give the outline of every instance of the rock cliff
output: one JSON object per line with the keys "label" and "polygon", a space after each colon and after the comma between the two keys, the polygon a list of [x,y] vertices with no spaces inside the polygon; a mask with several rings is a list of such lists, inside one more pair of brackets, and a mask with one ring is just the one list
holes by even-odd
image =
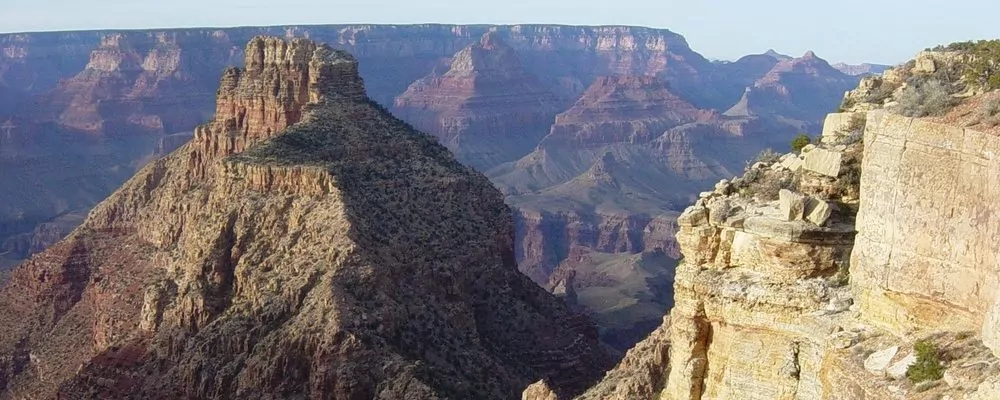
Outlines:
{"label": "rock cliff", "polygon": [[215,119],[197,129],[195,139],[163,159],[152,162],[92,211],[84,223],[64,240],[20,266],[0,292],[0,389],[3,397],[169,397],[204,398],[235,396],[414,399],[459,398],[513,398],[531,383],[544,378],[560,397],[580,393],[606,364],[592,325],[516,271],[513,250],[513,222],[501,196],[484,177],[461,165],[429,136],[415,131],[366,97],[357,62],[351,55],[303,40],[254,38],[246,48],[246,68],[227,70],[222,80]]}
{"label": "rock cliff", "polygon": [[442,74],[434,73],[417,81],[395,100],[392,112],[423,131],[432,133],[462,161],[480,170],[486,170],[501,163],[516,160],[530,152],[547,132],[560,106],[560,101],[523,67],[514,49],[509,46],[494,32],[488,32],[480,40],[455,54],[449,69]]}
{"label": "rock cliff", "polygon": [[[1000,370],[997,335],[998,276],[992,204],[981,200],[993,197],[998,139],[995,135],[939,122],[936,118],[911,118],[876,109],[894,98],[889,94],[877,104],[854,102],[851,108],[875,110],[829,115],[821,141],[795,153],[752,165],[739,180],[722,182],[679,216],[677,238],[684,259],[676,272],[674,306],[660,330],[670,331],[666,339],[656,335],[641,343],[669,343],[669,366],[663,366],[663,356],[655,353],[639,358],[646,365],[659,365],[656,378],[633,383],[635,359],[621,364],[590,392],[610,398],[628,398],[610,391],[621,386],[631,388],[633,398],[686,399],[997,399]],[[861,99],[878,88],[864,82],[859,89],[846,97]],[[884,77],[865,80],[896,82],[898,70]]]}

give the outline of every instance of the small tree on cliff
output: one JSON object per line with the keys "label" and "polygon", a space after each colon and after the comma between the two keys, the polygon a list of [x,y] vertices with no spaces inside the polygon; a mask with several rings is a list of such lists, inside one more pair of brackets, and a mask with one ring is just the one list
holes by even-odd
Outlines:
{"label": "small tree on cliff", "polygon": [[800,152],[803,148],[811,143],[811,138],[807,135],[803,133],[796,136],[791,142],[791,148],[793,152]]}

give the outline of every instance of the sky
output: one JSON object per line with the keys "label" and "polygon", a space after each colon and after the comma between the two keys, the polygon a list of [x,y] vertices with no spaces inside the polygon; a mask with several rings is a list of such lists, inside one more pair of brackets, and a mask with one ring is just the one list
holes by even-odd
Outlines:
{"label": "sky", "polygon": [[500,24],[539,23],[586,25],[635,25],[669,29],[685,36],[693,49],[711,59],[734,60],[743,55],[761,53],[772,48],[782,53],[798,56],[809,50],[832,62],[896,64],[908,60],[920,50],[934,45],[973,39],[1000,38],[1000,0],[687,0],[494,0],[490,1],[424,0],[99,0],[0,0],[0,32],[19,32],[100,29],[131,29],[185,27],[310,24],[375,23],[407,24],[412,23]]}

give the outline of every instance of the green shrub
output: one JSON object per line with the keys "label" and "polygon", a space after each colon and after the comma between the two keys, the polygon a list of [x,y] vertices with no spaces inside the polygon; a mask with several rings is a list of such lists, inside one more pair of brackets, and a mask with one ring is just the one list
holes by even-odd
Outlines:
{"label": "green shrub", "polygon": [[963,72],[962,76],[967,84],[976,86],[991,90],[1000,88],[1000,40],[983,40],[975,42],[968,42],[962,45],[963,47],[962,51],[968,54],[963,63]]}
{"label": "green shrub", "polygon": [[792,152],[800,152],[803,148],[811,143],[811,138],[807,135],[803,133],[798,135],[792,139],[790,144]]}
{"label": "green shrub", "polygon": [[913,117],[922,117],[940,115],[945,113],[958,103],[951,95],[946,85],[940,81],[936,80],[930,80],[928,81],[908,86],[902,91],[898,97],[895,110],[902,115]]}
{"label": "green shrub", "polygon": [[922,340],[915,343],[914,347],[916,354],[917,361],[908,367],[906,374],[907,378],[913,383],[917,383],[942,379],[944,368],[940,362],[938,348],[931,342],[926,340]]}

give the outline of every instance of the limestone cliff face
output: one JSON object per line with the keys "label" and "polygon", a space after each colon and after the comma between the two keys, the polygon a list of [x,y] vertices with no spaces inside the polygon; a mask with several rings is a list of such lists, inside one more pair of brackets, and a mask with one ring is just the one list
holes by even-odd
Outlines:
{"label": "limestone cliff face", "polygon": [[[862,142],[856,115],[831,114],[822,144],[805,148],[802,155],[786,155],[772,165],[758,164],[736,181],[723,183],[679,216],[678,242],[685,258],[676,273],[674,307],[661,330],[669,330],[669,365],[657,370],[667,377],[634,398],[667,399],[983,399],[996,397],[1000,363],[996,355],[996,257],[991,239],[996,233],[990,203],[979,200],[993,197],[996,136],[928,121],[876,111],[866,114]],[[930,343],[944,370],[939,379],[914,385],[907,378],[907,369],[916,362],[916,342]],[[630,374],[610,374],[593,391],[605,393],[628,382]],[[807,193],[804,197],[785,191],[772,203],[763,196],[783,186]],[[646,356],[644,361],[661,360],[660,356]],[[627,363],[615,370],[629,370]]]}
{"label": "limestone cliff face", "polygon": [[530,152],[546,133],[560,107],[560,101],[533,75],[523,68],[516,51],[501,40],[496,32],[487,32],[480,41],[463,49],[453,57],[450,68],[442,74],[435,73],[412,84],[407,91],[395,99],[393,112],[419,129],[433,134],[462,161],[481,170],[486,170],[498,164],[515,160]]}
{"label": "limestone cliff face", "polygon": [[997,262],[1000,250],[994,239],[1000,234],[995,205],[989,200],[997,196],[998,138],[972,130],[903,117],[883,112],[869,113],[870,128],[866,133],[864,171],[879,171],[862,175],[861,190],[865,205],[858,214],[859,233],[852,258],[852,282],[864,318],[897,333],[928,329],[982,332],[984,342],[1000,355],[997,323],[1000,310],[1000,266]]}
{"label": "limestone cliff face", "polygon": [[91,213],[86,222],[66,239],[20,266],[0,293],[0,397],[170,397],[205,398],[233,396],[416,399],[457,398],[512,398],[531,383],[544,378],[561,397],[580,393],[606,364],[592,324],[517,272],[513,251],[513,223],[501,196],[484,177],[461,165],[431,138],[410,128],[366,98],[353,56],[308,41],[256,38],[246,47],[247,68],[227,72],[220,87],[217,118],[198,129],[196,138],[169,156],[151,163]]}

